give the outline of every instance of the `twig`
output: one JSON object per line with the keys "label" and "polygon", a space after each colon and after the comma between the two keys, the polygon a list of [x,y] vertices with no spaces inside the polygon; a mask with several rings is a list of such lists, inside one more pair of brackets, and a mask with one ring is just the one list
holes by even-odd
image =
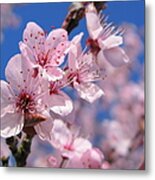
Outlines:
{"label": "twig", "polygon": [[20,146],[19,147],[18,149],[18,141],[17,137],[13,137],[6,139],[6,143],[7,143],[16,161],[16,166],[18,167],[22,167],[26,166],[26,162],[27,158],[30,153],[31,144],[33,136],[27,135],[26,136],[23,140]]}
{"label": "twig", "polygon": [[[62,25],[62,28],[66,29],[68,32],[69,33],[75,28],[79,25],[80,20],[85,16],[85,10],[88,4],[93,2],[73,2],[69,8],[69,11]],[[98,12],[99,12],[104,9],[106,8],[105,2],[94,2],[94,6],[96,7],[97,11]]]}

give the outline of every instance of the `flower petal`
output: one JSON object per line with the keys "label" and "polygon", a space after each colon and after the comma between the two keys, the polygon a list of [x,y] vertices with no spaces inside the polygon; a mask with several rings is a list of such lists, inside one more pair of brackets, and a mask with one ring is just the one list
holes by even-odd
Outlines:
{"label": "flower petal", "polygon": [[7,138],[13,136],[14,136],[20,133],[24,125],[24,115],[23,117],[21,113],[17,113],[15,112],[13,113],[8,113],[4,115],[1,119],[1,128],[0,126],[1,135],[2,137]]}
{"label": "flower petal", "polygon": [[22,67],[22,58],[20,54],[16,54],[18,55],[13,56],[9,61],[6,67],[5,72],[6,78],[9,83],[10,83],[12,88],[17,91],[20,87],[21,89],[21,85],[22,87],[24,83],[23,81],[23,77],[22,72],[23,72]]}
{"label": "flower petal", "polygon": [[110,36],[104,40],[100,39],[98,41],[99,45],[101,49],[108,49],[116,47],[122,44],[123,42],[123,38],[120,36],[110,35],[112,36]]}
{"label": "flower petal", "polygon": [[5,115],[6,113],[10,113],[14,111],[15,99],[14,93],[13,92],[9,84],[6,82],[2,80],[1,81],[1,117]]}
{"label": "flower petal", "polygon": [[36,64],[36,60],[34,52],[33,52],[31,48],[30,50],[30,47],[24,43],[23,42],[19,42],[19,47],[21,52],[24,57],[24,58],[29,60],[34,64]]}
{"label": "flower petal", "polygon": [[58,67],[46,66],[46,68],[43,72],[43,77],[47,79],[49,80],[47,81],[54,81],[62,79],[63,77],[64,72]]}
{"label": "flower petal", "polygon": [[63,150],[64,146],[70,143],[72,138],[72,136],[69,130],[66,125],[62,120],[56,119],[55,121],[54,119],[53,125],[51,137],[52,137],[52,142],[51,140],[52,145],[56,147],[57,148],[61,148],[59,149]]}
{"label": "flower petal", "polygon": [[43,30],[40,26],[33,22],[29,22],[26,27],[23,33],[23,41],[34,53],[35,54],[40,54],[40,52],[44,51],[45,36],[45,32]]}
{"label": "flower petal", "polygon": [[47,62],[53,66],[58,66],[62,64],[64,60],[64,58],[69,49],[68,50],[69,46],[68,35],[66,30],[62,29],[58,29],[51,31],[51,32],[48,36],[45,43],[45,54],[49,55],[48,56],[48,61],[50,62]]}
{"label": "flower petal", "polygon": [[113,66],[118,67],[124,64],[129,62],[129,58],[128,57],[123,49],[119,47],[114,47],[116,48],[111,48],[103,51],[105,57]]}
{"label": "flower petal", "polygon": [[73,105],[71,100],[70,97],[63,92],[62,91],[58,91],[58,92],[49,96],[48,95],[46,100],[48,105],[53,112],[62,116],[65,116],[69,114],[69,112],[70,114],[73,108]]}
{"label": "flower petal", "polygon": [[90,143],[91,142],[86,139],[82,138],[76,138],[73,144],[73,148],[75,149],[77,155],[82,156],[84,152],[85,153],[89,148],[90,150],[92,148],[92,144]]}
{"label": "flower petal", "polygon": [[51,49],[52,49],[56,48],[59,44],[63,42],[68,41],[68,34],[66,30],[59,28],[61,29],[57,29],[50,32],[46,39],[45,46],[46,52],[47,52]]}
{"label": "flower petal", "polygon": [[88,12],[90,11],[86,12],[86,15],[87,27],[90,37],[95,40],[95,38],[96,40],[99,36],[103,31],[103,27],[101,25],[98,15],[94,12]]}
{"label": "flower petal", "polygon": [[44,121],[38,124],[34,127],[36,132],[41,139],[44,140],[50,140],[51,138],[51,133],[53,125],[53,120],[51,116],[50,118],[50,116],[47,112],[42,114],[46,117],[48,118]]}
{"label": "flower petal", "polygon": [[104,95],[103,89],[102,91],[97,85],[96,85],[92,83],[82,83],[80,84],[75,82],[74,85],[74,86],[78,92],[81,98],[84,99],[89,102],[92,103],[97,99],[101,97],[103,95]]}

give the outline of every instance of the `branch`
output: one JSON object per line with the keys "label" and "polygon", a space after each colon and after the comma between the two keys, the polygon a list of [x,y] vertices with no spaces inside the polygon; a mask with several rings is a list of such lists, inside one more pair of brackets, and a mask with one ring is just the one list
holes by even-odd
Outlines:
{"label": "branch", "polygon": [[[62,25],[62,29],[63,28],[68,31],[69,34],[74,28],[76,28],[79,24],[80,20],[85,16],[85,10],[87,6],[90,2],[73,2],[69,8],[69,11]],[[94,2],[94,6],[95,6],[98,12],[99,12],[104,9],[106,8],[105,2]]]}
{"label": "branch", "polygon": [[18,138],[17,136],[9,138],[6,139],[6,143],[7,143],[16,161],[16,166],[18,167],[22,167],[26,166],[26,161],[29,154],[30,154],[31,144],[33,136],[27,135],[26,134],[26,138],[25,136],[20,146],[19,147],[18,149]]}

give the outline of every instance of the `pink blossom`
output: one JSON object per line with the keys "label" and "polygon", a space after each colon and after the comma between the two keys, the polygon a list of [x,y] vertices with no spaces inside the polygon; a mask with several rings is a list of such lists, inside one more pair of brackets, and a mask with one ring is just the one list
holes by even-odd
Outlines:
{"label": "pink blossom", "polygon": [[62,64],[64,60],[65,55],[69,45],[67,32],[63,29],[56,29],[51,31],[47,37],[44,31],[40,26],[33,22],[29,22],[26,27],[23,34],[23,42],[19,42],[20,49],[23,55],[26,57],[28,56],[31,61],[34,65],[34,67],[39,67],[39,68],[44,76],[54,81],[63,77],[63,72],[58,66]]}
{"label": "pink blossom", "polygon": [[44,91],[48,91],[47,92],[46,96],[42,97],[43,101],[45,101],[47,107],[50,107],[50,110],[57,114],[62,115],[60,116],[65,116],[69,114],[73,110],[73,106],[72,101],[68,95],[61,90],[65,85],[66,87],[65,81],[61,80],[55,81],[44,81]]}
{"label": "pink blossom", "polygon": [[87,150],[81,157],[75,156],[71,159],[68,160],[68,162],[65,167],[68,168],[85,168],[96,169],[100,169],[102,165],[104,157],[102,152],[99,149],[95,148],[90,148],[92,149]]}
{"label": "pink blossom", "polygon": [[100,169],[104,158],[103,154],[100,150],[96,148],[91,148],[93,149],[90,149],[84,153],[82,157],[81,156],[81,161],[84,167],[85,168]]}
{"label": "pink blossom", "polygon": [[53,126],[51,133],[51,140],[50,142],[53,146],[61,151],[63,157],[71,158],[75,156],[79,157],[83,156],[81,155],[93,146],[91,144],[88,140],[81,137],[77,137],[77,134],[73,134],[73,133],[62,120],[57,120],[59,119],[55,120],[54,119]]}
{"label": "pink blossom", "polygon": [[99,69],[96,69],[95,65],[93,62],[93,57],[91,53],[87,53],[85,54],[80,50],[82,49],[80,43],[80,41],[83,35],[83,33],[79,34],[80,35],[75,36],[72,42],[69,53],[68,62],[68,66],[67,75],[68,79],[72,79],[73,81],[73,86],[78,92],[81,98],[85,99],[86,100],[91,103],[95,101],[97,99],[101,97],[104,93],[98,86],[93,83],[95,81],[101,79]]}
{"label": "pink blossom", "polygon": [[[52,123],[51,118],[44,104],[41,99],[42,96],[45,95],[45,92],[42,92],[42,86],[41,84],[42,80],[38,77],[34,78],[34,71],[32,68],[30,63],[24,59],[24,57],[19,54],[18,54],[14,56],[13,56],[8,63],[5,71],[6,77],[6,78],[8,82],[1,80],[1,90],[2,94],[1,99],[1,136],[5,138],[12,136],[14,136],[20,133],[25,125],[30,126],[32,122],[27,118],[27,115],[41,114],[42,118],[42,120],[46,120],[49,121],[48,127],[52,127]],[[44,124],[40,123],[40,125],[38,126],[45,128]],[[35,125],[39,122],[34,122]]]}
{"label": "pink blossom", "polygon": [[[132,140],[130,136],[129,137],[127,133],[126,135],[126,132],[122,125],[117,121],[110,121],[112,122],[103,123],[104,127],[103,132],[105,129],[106,133],[105,132],[107,140],[107,141],[110,146],[110,147],[115,149],[116,153],[120,154],[118,155],[126,156],[131,145],[131,140]],[[104,149],[104,144],[103,147]]]}
{"label": "pink blossom", "polygon": [[93,4],[94,3],[90,3],[87,8],[86,11],[86,15],[87,27],[89,34],[90,37],[87,42],[90,47],[92,52],[97,56],[97,60],[99,64],[106,60],[112,64],[114,66],[119,66],[130,61],[124,50],[120,47],[119,46],[123,44],[123,39],[119,30],[116,30],[116,28],[110,24],[107,24],[105,21],[103,25],[101,21],[103,21],[102,20],[97,13],[97,12]]}

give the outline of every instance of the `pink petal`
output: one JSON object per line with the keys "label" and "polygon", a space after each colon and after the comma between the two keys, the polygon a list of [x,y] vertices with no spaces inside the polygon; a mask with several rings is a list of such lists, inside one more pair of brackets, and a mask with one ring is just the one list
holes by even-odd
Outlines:
{"label": "pink petal", "polygon": [[46,39],[45,46],[46,52],[47,52],[51,49],[56,48],[60,43],[68,41],[68,34],[66,30],[59,28],[61,29],[57,29],[50,32]]}
{"label": "pink petal", "polygon": [[96,85],[92,83],[84,83],[78,84],[80,83],[74,83],[74,86],[78,92],[81,98],[84,99],[90,103],[92,103],[103,95],[104,95],[104,92]]}
{"label": "pink petal", "polygon": [[15,107],[14,107],[15,105],[15,97],[13,92],[9,84],[6,82],[2,80],[1,81],[1,117],[3,117],[6,113],[10,113],[12,112],[13,114]]}
{"label": "pink petal", "polygon": [[46,68],[44,72],[43,73],[43,77],[49,80],[50,81],[54,81],[62,79],[63,77],[64,72],[59,68],[58,67],[46,66]]}
{"label": "pink petal", "polygon": [[72,68],[72,71],[75,71],[78,67],[77,60],[80,55],[81,55],[82,51],[81,43],[80,42],[82,38],[83,34],[84,33],[81,33],[79,34],[72,39],[69,51],[68,58],[68,64],[70,71]]}
{"label": "pink petal", "polygon": [[69,114],[69,112],[70,114],[73,108],[73,105],[71,100],[68,95],[67,95],[63,92],[62,91],[58,91],[58,93],[50,95],[51,96],[47,96],[47,100],[46,98],[47,103],[51,110],[57,114],[62,115],[60,116],[65,116]]}
{"label": "pink petal", "polygon": [[22,85],[23,87],[24,82],[23,81],[23,77],[22,72],[23,74],[22,63],[22,59],[20,54],[16,54],[18,55],[13,56],[9,61],[6,67],[5,72],[6,77],[7,81],[11,84],[11,86],[14,90],[18,91],[19,87],[20,89]]}
{"label": "pink petal", "polygon": [[45,32],[43,30],[40,26],[33,22],[29,22],[26,27],[23,34],[23,42],[35,53],[33,54],[38,54],[43,51],[44,51],[45,36]]}
{"label": "pink petal", "polygon": [[108,49],[116,47],[122,44],[123,42],[123,38],[120,36],[110,35],[112,36],[110,36],[104,40],[100,39],[98,41],[99,45],[101,49]]}
{"label": "pink petal", "polygon": [[38,124],[34,127],[36,132],[41,139],[44,140],[50,140],[51,138],[51,133],[53,125],[53,119],[50,117],[46,117],[48,118],[44,121]]}
{"label": "pink petal", "polygon": [[78,52],[77,51],[77,47],[75,45],[71,45],[69,54],[68,55],[68,64],[70,71],[74,71],[73,72],[77,70],[78,66],[77,62],[76,58],[77,59]]}
{"label": "pink petal", "polygon": [[54,119],[52,131],[52,137],[51,135],[52,139],[51,142],[55,147],[60,149],[63,150],[64,146],[69,144],[71,142],[72,136],[69,130],[66,125],[62,120],[56,119],[55,121]]}
{"label": "pink petal", "polygon": [[117,67],[129,62],[129,58],[128,57],[123,49],[119,47],[115,47],[115,48],[108,49],[103,51],[105,57],[113,66]]}
{"label": "pink petal", "polygon": [[99,36],[103,31],[103,27],[101,25],[100,20],[96,12],[88,12],[90,11],[86,12],[86,17],[87,27],[90,37],[95,40],[95,38],[96,40]]}
{"label": "pink petal", "polygon": [[51,51],[50,53],[50,50],[48,56],[49,60],[49,63],[53,66],[57,66],[61,65],[64,61],[64,59],[69,50],[69,42],[67,41],[63,41],[65,42],[60,42],[57,46],[55,50]]}
{"label": "pink petal", "polygon": [[75,149],[77,153],[77,155],[81,155],[89,149],[93,148],[92,147],[92,144],[90,143],[91,142],[86,139],[82,138],[76,138],[73,144],[73,146]]}
{"label": "pink petal", "polygon": [[100,69],[105,69],[106,66],[106,72],[103,73],[110,75],[115,72],[116,68],[112,66],[110,62],[108,61],[107,60],[104,55],[104,51],[100,50],[98,54],[97,55],[97,65],[98,65]]}
{"label": "pink petal", "polygon": [[45,44],[45,53],[48,54],[49,64],[50,62],[52,66],[58,66],[62,64],[64,60],[65,54],[67,53],[69,45],[68,39],[68,35],[66,30],[62,29],[58,29],[51,31],[51,32],[47,37]]}
{"label": "pink petal", "polygon": [[21,113],[19,113],[13,112],[15,113],[10,113],[4,114],[6,115],[2,117],[1,120],[1,126],[0,128],[1,132],[1,136],[5,138],[7,138],[13,136],[14,136],[20,133],[24,125],[24,118]]}
{"label": "pink petal", "polygon": [[81,159],[81,160],[83,163],[86,169],[87,168],[92,168],[99,169],[101,167],[103,160],[104,157],[102,153],[99,149],[93,148],[91,149],[90,149],[84,153]]}
{"label": "pink petal", "polygon": [[31,48],[24,43],[23,42],[19,42],[19,47],[21,52],[25,59],[28,59],[34,64],[38,63],[36,61],[37,57],[35,57],[34,52],[33,53],[32,49],[29,49]]}

